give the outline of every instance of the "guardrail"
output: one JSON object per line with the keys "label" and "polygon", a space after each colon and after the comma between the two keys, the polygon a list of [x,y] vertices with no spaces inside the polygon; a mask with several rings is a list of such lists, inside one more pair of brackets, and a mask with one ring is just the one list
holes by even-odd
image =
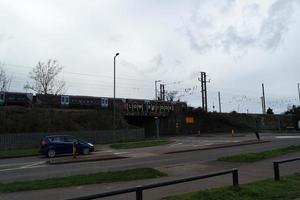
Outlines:
{"label": "guardrail", "polygon": [[275,161],[273,162],[274,176],[275,181],[279,181],[280,179],[280,177],[279,164],[289,162],[291,162],[295,161],[300,160],[300,157],[297,157],[293,158],[287,159]]}
{"label": "guardrail", "polygon": [[159,187],[177,184],[187,182],[203,179],[213,177],[219,176],[227,174],[232,174],[233,187],[234,186],[238,186],[239,184],[238,173],[238,169],[233,168],[235,169],[220,171],[216,172],[198,176],[186,178],[175,180],[158,183],[148,185],[132,187],[133,188],[128,188],[114,191],[102,193],[86,196],[79,197],[77,198],[72,198],[68,200],[88,200],[106,197],[118,195],[128,193],[135,192],[136,194],[136,200],[143,200],[143,191],[149,189],[157,188]]}

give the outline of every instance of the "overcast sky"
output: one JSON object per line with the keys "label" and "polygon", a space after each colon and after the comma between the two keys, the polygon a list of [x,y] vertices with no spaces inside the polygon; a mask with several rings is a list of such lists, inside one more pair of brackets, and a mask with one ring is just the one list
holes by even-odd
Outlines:
{"label": "overcast sky", "polygon": [[29,72],[38,62],[56,58],[64,68],[61,76],[67,82],[67,94],[102,96],[113,96],[113,57],[117,51],[121,54],[117,58],[117,97],[154,99],[154,80],[163,80],[168,91],[178,90],[182,100],[193,106],[201,106],[200,84],[198,80],[200,71],[205,71],[209,77],[208,90],[208,104],[210,111],[218,109],[217,91],[221,91],[222,107],[223,111],[229,112],[233,110],[240,112],[261,112],[261,84],[265,83],[266,102],[277,114],[285,110],[289,106],[299,103],[297,84],[300,80],[300,11],[300,0],[189,0],[87,0],[0,0],[0,59],[8,73],[13,76],[11,91],[22,91]]}

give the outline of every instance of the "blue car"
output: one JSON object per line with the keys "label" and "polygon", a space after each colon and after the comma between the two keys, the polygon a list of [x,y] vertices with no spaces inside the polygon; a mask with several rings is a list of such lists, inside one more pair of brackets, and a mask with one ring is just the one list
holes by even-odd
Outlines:
{"label": "blue car", "polygon": [[40,143],[40,153],[45,155],[50,158],[52,158],[59,154],[72,154],[73,152],[73,145],[75,145],[76,149],[76,153],[82,154],[86,155],[94,151],[94,145],[83,140],[74,137],[69,135],[50,135],[52,136],[47,136],[42,139]]}

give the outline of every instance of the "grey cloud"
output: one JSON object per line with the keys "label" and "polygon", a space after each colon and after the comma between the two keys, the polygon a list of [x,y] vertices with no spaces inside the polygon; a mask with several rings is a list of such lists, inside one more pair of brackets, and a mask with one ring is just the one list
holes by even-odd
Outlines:
{"label": "grey cloud", "polygon": [[158,71],[162,68],[163,64],[163,58],[161,54],[159,54],[150,60],[148,65],[150,66],[148,67],[144,70],[146,73],[154,73]]}
{"label": "grey cloud", "polygon": [[122,35],[118,34],[114,34],[116,35],[111,35],[109,38],[110,41],[115,42],[120,42],[122,39]]}
{"label": "grey cloud", "polygon": [[227,28],[227,29],[223,35],[222,43],[223,45],[224,51],[225,49],[228,53],[229,52],[234,48],[241,49],[243,49],[247,47],[252,46],[255,44],[256,40],[256,38],[251,35],[247,35],[245,36],[239,35],[235,27],[231,26]]}
{"label": "grey cloud", "polygon": [[130,62],[123,59],[122,59],[120,64],[126,68],[133,71],[134,72],[138,74],[136,75],[143,76],[144,78],[145,74],[137,65],[136,65]]}
{"label": "grey cloud", "polygon": [[274,49],[280,45],[280,43],[283,39],[284,35],[288,30],[288,25],[294,9],[294,0],[278,0],[273,4],[272,4],[269,10],[268,16],[263,22],[261,27],[260,36],[262,39],[263,44],[266,49]]}
{"label": "grey cloud", "polygon": [[[225,0],[221,8],[221,12],[226,12],[230,11],[233,6],[234,8],[234,6],[236,2],[236,0]],[[218,2],[219,4],[219,1]]]}
{"label": "grey cloud", "polygon": [[[257,31],[249,31],[247,32],[243,31],[249,29],[246,23],[240,25],[232,24],[228,24],[228,27],[223,31],[214,30],[214,24],[216,19],[212,17],[199,15],[199,9],[197,14],[193,13],[189,25],[184,27],[185,31],[185,35],[192,49],[202,54],[214,48],[223,50],[230,53],[235,50],[246,52],[249,48],[258,47],[268,50],[274,50],[280,45],[283,40],[285,35],[288,31],[296,0],[277,0],[272,4],[270,5],[267,16],[263,19],[262,18],[256,22],[258,26]],[[242,12],[243,14],[244,21],[250,20],[254,20],[256,19],[251,17],[259,17],[258,13],[260,8],[258,4],[252,4],[248,5],[245,5]],[[235,1],[226,0],[224,5],[219,8],[219,12],[223,12],[222,10],[225,4],[228,8],[234,5]],[[209,19],[211,20],[204,20]]]}
{"label": "grey cloud", "polygon": [[185,27],[185,32],[187,37],[189,41],[190,47],[194,50],[200,53],[204,53],[207,49],[213,48],[212,47],[209,42],[210,41],[208,41],[204,39],[202,40],[203,39],[198,39],[198,37],[195,37],[193,33],[189,28],[190,27]]}
{"label": "grey cloud", "polygon": [[134,71],[138,74],[142,76],[144,76],[155,73],[161,73],[163,69],[163,60],[162,55],[158,54],[157,56],[153,57],[150,61],[146,62],[145,63],[142,67],[138,67],[138,66],[132,63],[122,59],[121,64],[124,66],[128,68],[133,70]]}

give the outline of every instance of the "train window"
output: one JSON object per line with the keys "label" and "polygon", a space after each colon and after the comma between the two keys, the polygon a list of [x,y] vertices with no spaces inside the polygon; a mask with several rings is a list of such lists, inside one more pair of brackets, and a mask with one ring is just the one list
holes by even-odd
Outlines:
{"label": "train window", "polygon": [[108,99],[106,98],[101,98],[101,106],[104,107],[108,107]]}
{"label": "train window", "polygon": [[4,101],[4,93],[1,93],[0,96],[0,101]]}
{"label": "train window", "polygon": [[168,112],[168,106],[166,104],[164,107],[164,111],[167,112]]}
{"label": "train window", "polygon": [[143,107],[140,103],[138,106],[138,111],[141,111],[139,112],[143,111]]}
{"label": "train window", "polygon": [[69,96],[61,96],[61,105],[69,105]]}
{"label": "train window", "polygon": [[64,96],[61,96],[61,104],[64,104],[65,98]]}
{"label": "train window", "polygon": [[128,103],[128,111],[132,111],[132,104],[130,103]]}

